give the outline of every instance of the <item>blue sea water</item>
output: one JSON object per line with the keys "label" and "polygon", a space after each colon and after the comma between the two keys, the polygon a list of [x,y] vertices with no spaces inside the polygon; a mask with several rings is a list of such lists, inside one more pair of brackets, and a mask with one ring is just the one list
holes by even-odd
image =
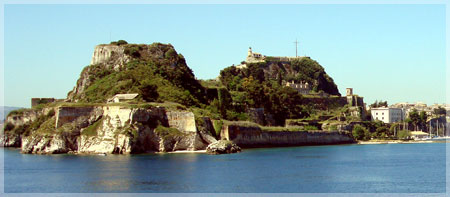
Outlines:
{"label": "blue sea water", "polygon": [[91,156],[61,155],[40,155],[20,154],[18,149],[4,148],[4,192],[9,193],[24,192],[31,193],[35,192],[48,193],[52,192],[65,193],[94,192],[125,192],[129,193],[148,192],[259,192],[282,193],[286,192],[305,193],[446,193],[446,174],[445,143],[434,143],[430,144],[397,144],[312,146],[279,148],[245,149],[242,153],[223,155],[191,154],[158,154]]}

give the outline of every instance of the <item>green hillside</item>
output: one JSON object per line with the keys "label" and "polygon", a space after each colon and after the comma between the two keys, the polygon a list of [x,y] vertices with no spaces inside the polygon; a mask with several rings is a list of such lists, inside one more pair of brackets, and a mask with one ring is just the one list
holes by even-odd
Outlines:
{"label": "green hillside", "polygon": [[117,71],[107,64],[100,64],[90,65],[84,68],[77,83],[78,86],[83,85],[83,80],[88,82],[81,92],[74,93],[69,91],[69,99],[79,102],[104,102],[109,98],[120,93],[139,93],[139,99],[142,101],[168,101],[175,102],[190,106],[206,102],[204,93],[204,89],[196,79],[192,71],[186,64],[184,57],[176,52],[173,46],[169,44],[154,43],[150,45],[123,44],[124,49],[126,56],[132,59]]}

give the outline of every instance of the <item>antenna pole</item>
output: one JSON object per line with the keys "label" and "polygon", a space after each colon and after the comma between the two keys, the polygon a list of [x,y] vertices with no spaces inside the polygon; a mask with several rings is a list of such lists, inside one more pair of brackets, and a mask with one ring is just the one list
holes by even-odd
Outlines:
{"label": "antenna pole", "polygon": [[297,54],[297,49],[298,43],[297,38],[295,42],[294,41],[296,48],[296,57],[298,57]]}

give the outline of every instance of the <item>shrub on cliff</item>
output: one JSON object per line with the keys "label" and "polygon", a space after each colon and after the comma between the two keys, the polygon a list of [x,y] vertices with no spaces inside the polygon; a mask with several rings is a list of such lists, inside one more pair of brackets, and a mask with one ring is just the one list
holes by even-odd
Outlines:
{"label": "shrub on cliff", "polygon": [[96,136],[98,132],[101,128],[103,123],[104,118],[102,118],[98,120],[92,124],[82,130],[81,134],[83,135],[90,136]]}
{"label": "shrub on cliff", "polygon": [[173,58],[177,56],[177,54],[175,50],[174,49],[170,49],[166,52],[165,53],[165,58]]}
{"label": "shrub on cliff", "polygon": [[124,53],[131,56],[135,58],[139,58],[141,55],[139,51],[142,50],[139,46],[135,45],[129,45],[131,46],[126,46],[124,50]]}
{"label": "shrub on cliff", "polygon": [[151,101],[155,101],[158,99],[159,95],[157,91],[157,85],[153,84],[152,80],[146,79],[142,81],[140,86],[139,87],[140,93],[141,95],[144,100],[149,102]]}
{"label": "shrub on cliff", "polygon": [[220,134],[223,126],[223,121],[221,120],[213,120],[213,126],[215,131],[215,135],[216,139],[219,139],[220,138]]}
{"label": "shrub on cliff", "polygon": [[117,40],[119,41],[114,41],[110,42],[110,44],[115,45],[124,45],[128,44],[128,42],[124,40]]}
{"label": "shrub on cliff", "polygon": [[181,137],[185,135],[185,134],[181,132],[177,129],[176,128],[172,128],[166,127],[160,125],[153,131],[165,140],[167,140],[176,137]]}

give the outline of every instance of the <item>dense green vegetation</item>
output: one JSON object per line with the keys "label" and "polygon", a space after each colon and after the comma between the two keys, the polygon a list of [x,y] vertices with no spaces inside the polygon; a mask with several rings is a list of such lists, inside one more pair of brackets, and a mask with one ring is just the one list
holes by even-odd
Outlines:
{"label": "dense green vegetation", "polygon": [[[54,129],[55,119],[54,120],[55,111],[52,109],[46,114],[38,116],[34,121],[26,123],[26,124],[16,126],[9,123],[6,124],[4,130],[5,134],[9,134],[20,135],[29,136],[31,133],[31,131],[35,131],[43,127],[40,131],[40,133],[45,133],[48,129],[49,128],[53,126]],[[23,114],[25,110],[21,109],[19,110],[10,112],[9,116],[14,115],[18,115]],[[53,124],[54,125],[49,125],[49,124]],[[43,123],[48,123],[46,124]]]}
{"label": "dense green vegetation", "polygon": [[427,127],[426,123],[428,116],[425,112],[425,111],[418,112],[416,109],[414,109],[409,113],[409,117],[404,121],[406,122],[414,127],[415,130],[426,130],[427,128]]}
{"label": "dense green vegetation", "polygon": [[[259,76],[257,74],[237,80],[237,85],[234,80],[228,81],[232,84],[227,84],[228,79],[223,79],[222,82],[227,88],[229,90],[234,88],[235,91],[230,91],[228,94],[226,90],[221,90],[222,94],[225,94],[226,96],[219,97],[219,102],[212,104],[217,106],[222,118],[232,120],[241,119],[236,116],[233,116],[233,113],[240,113],[245,112],[246,108],[264,108],[265,112],[272,114],[277,125],[284,125],[285,120],[288,118],[302,118],[308,116],[309,114],[302,102],[302,95],[292,88],[283,86],[273,80],[263,80],[256,78],[254,78]],[[228,109],[232,112],[225,113]],[[231,101],[234,105],[229,105]]]}
{"label": "dense green vegetation", "polygon": [[83,92],[73,97],[81,102],[104,102],[109,98],[116,94],[123,93],[139,93],[138,100],[147,102],[156,101],[160,102],[165,101],[177,102],[189,106],[198,106],[206,103],[205,91],[203,87],[195,78],[191,69],[186,65],[184,57],[176,52],[171,45],[167,45],[156,43],[149,45],[140,45],[128,44],[119,41],[117,45],[124,45],[126,53],[134,58],[124,66],[120,68],[118,72],[106,64],[90,65],[83,70],[80,77],[89,76],[90,85]]}
{"label": "dense green vegetation", "polygon": [[[34,121],[28,131],[33,131],[32,134],[33,135],[37,135],[44,136],[42,135],[49,136],[55,133],[55,128],[56,116],[55,118],[54,116],[50,118],[38,125],[36,123],[39,121]],[[35,127],[32,125],[36,125]],[[25,136],[27,136],[26,134]]]}
{"label": "dense green vegetation", "polygon": [[232,105],[228,104],[229,98],[224,102],[213,103],[221,114],[221,118],[233,120],[234,119],[241,119],[234,116],[230,116],[228,110],[234,112],[241,113],[250,108],[264,108],[264,112],[273,115],[276,125],[284,125],[286,119],[296,119],[308,117],[314,113],[314,110],[299,92],[292,88],[284,86],[283,81],[306,82],[312,85],[312,92],[325,92],[334,95],[339,95],[337,88],[332,79],[325,72],[323,68],[315,61],[308,58],[304,58],[290,62],[282,62],[270,61],[255,63],[247,63],[245,68],[238,68],[234,66],[228,67],[222,70],[219,78],[222,84],[228,91],[231,97]]}
{"label": "dense green vegetation", "polygon": [[216,139],[219,135],[220,137],[221,130],[223,126],[223,121],[221,120],[215,120],[214,122],[213,120],[213,125],[215,132]]}
{"label": "dense green vegetation", "polygon": [[293,81],[298,83],[299,81],[307,82],[312,85],[312,90],[316,92],[322,91],[334,95],[340,95],[338,91],[337,87],[332,78],[328,76],[321,65],[317,62],[309,58],[303,58],[289,62],[284,62],[270,61],[255,63],[247,63],[245,68],[238,68],[234,66],[226,68],[220,72],[220,81],[231,91],[241,91],[245,88],[242,85],[244,79],[247,78],[252,77],[260,82],[266,82],[273,81],[281,85],[283,81]]}
{"label": "dense green vegetation", "polygon": [[369,131],[369,130],[364,127],[360,125],[355,125],[352,132],[354,138],[358,140],[369,140],[371,136],[371,135]]}
{"label": "dense green vegetation", "polygon": [[399,132],[398,130],[397,138],[400,139],[407,139],[411,136],[410,131],[406,130],[400,130]]}
{"label": "dense green vegetation", "polygon": [[120,40],[116,41],[113,41],[109,44],[118,45],[123,45],[128,44],[128,42],[124,40]]}

